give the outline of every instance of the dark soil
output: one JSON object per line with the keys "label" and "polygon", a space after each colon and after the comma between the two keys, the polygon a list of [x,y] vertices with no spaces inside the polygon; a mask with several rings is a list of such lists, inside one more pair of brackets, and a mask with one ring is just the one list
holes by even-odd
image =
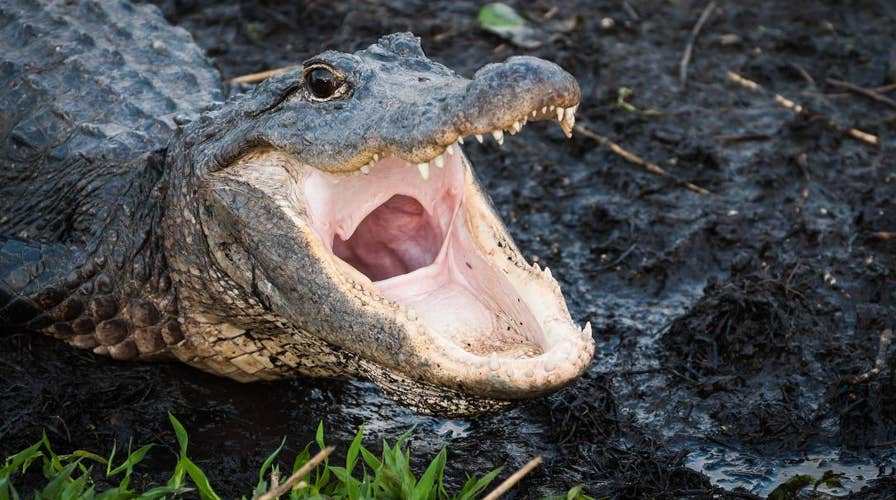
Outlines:
{"label": "dark soil", "polygon": [[[795,463],[819,475],[825,468],[849,472],[853,491],[871,479],[856,498],[890,498],[896,486],[896,356],[893,349],[877,352],[882,331],[896,327],[896,241],[882,232],[896,232],[896,108],[829,85],[828,77],[871,88],[896,82],[896,4],[889,2],[718,2],[695,43],[686,89],[679,87],[678,63],[704,2],[637,1],[517,2],[518,9],[540,27],[545,43],[535,50],[521,50],[477,28],[477,2],[218,2],[160,1],[169,20],[187,28],[227,77],[298,63],[323,49],[354,50],[373,43],[381,34],[409,30],[421,36],[428,55],[469,76],[481,65],[523,52],[554,60],[577,76],[583,91],[579,123],[712,193],[700,196],[670,178],[647,173],[580,133],[567,142],[557,126],[533,124],[503,146],[470,144],[464,147],[525,254],[549,266],[561,281],[576,321],[592,321],[599,350],[589,374],[556,395],[467,423],[417,416],[387,400],[369,383],[302,379],[285,383],[240,385],[180,366],[121,364],[70,349],[42,335],[18,332],[0,338],[0,455],[35,441],[44,428],[59,449],[107,450],[114,441],[174,445],[164,411],[176,413],[191,432],[191,452],[225,497],[248,494],[260,461],[287,435],[289,459],[309,441],[322,418],[332,442],[345,445],[358,425],[365,423],[373,444],[381,437],[393,439],[415,424],[413,448],[426,457],[448,444],[452,481],[505,464],[507,472],[541,453],[547,461],[515,489],[514,499],[559,492],[583,482],[592,496],[673,498],[724,495],[766,494]],[[805,106],[809,115],[797,115],[775,104],[770,93],[745,89],[725,77],[729,69]],[[156,450],[147,479],[161,479],[174,454]],[[852,127],[880,136],[879,147],[857,141],[836,130]],[[631,88],[630,109],[617,105],[619,88]],[[879,356],[885,369],[865,378]]]}

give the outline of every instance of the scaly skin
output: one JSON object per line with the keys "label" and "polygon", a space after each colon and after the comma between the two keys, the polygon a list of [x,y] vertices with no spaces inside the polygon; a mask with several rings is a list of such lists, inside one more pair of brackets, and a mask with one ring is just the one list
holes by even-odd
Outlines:
{"label": "scaly skin", "polygon": [[[310,61],[336,69],[347,81],[348,94],[327,102],[312,100],[300,70],[280,75],[222,105],[219,77],[183,30],[168,26],[154,8],[117,2],[88,3],[75,7],[17,0],[0,7],[2,63],[0,101],[11,104],[0,116],[0,324],[40,329],[75,346],[124,360],[175,358],[206,371],[243,381],[270,380],[298,375],[370,378],[406,405],[420,411],[458,417],[471,416],[558,389],[586,369],[594,349],[589,330],[570,334],[566,351],[545,365],[521,364],[520,374],[482,361],[467,367],[405,309],[392,310],[372,286],[343,277],[321,254],[320,242],[309,231],[305,206],[295,200],[301,170],[309,165],[328,173],[358,171],[376,154],[396,156],[413,163],[430,161],[461,136],[513,128],[520,117],[549,118],[537,109],[575,107],[579,90],[572,77],[552,63],[533,58],[518,58],[482,68],[470,81],[425,57],[416,38],[407,34],[391,35],[358,54],[326,52]],[[544,296],[556,306],[556,322],[572,324],[556,282],[527,266],[474,181],[467,186],[476,232],[504,255],[508,272],[544,284]]]}

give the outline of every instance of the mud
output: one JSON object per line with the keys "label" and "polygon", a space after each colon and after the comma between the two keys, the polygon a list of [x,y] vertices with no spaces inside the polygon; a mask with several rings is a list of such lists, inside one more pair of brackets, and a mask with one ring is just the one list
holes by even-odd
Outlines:
{"label": "mud", "polygon": [[[171,410],[191,429],[191,452],[224,496],[248,494],[258,463],[288,435],[287,458],[305,446],[321,418],[333,443],[347,444],[356,426],[364,423],[372,439],[393,438],[415,424],[413,447],[424,457],[447,444],[452,482],[502,464],[508,472],[540,453],[547,460],[515,490],[514,499],[559,492],[583,482],[593,496],[666,498],[764,495],[791,474],[833,469],[847,474],[844,486],[829,493],[888,499],[896,487],[896,356],[892,347],[878,353],[882,331],[896,327],[896,241],[879,233],[896,231],[895,109],[828,84],[828,77],[872,88],[896,82],[896,6],[891,2],[718,2],[697,39],[684,90],[678,80],[678,63],[704,2],[518,2],[519,11],[535,22],[545,43],[534,50],[520,50],[478,28],[474,2],[216,2],[161,1],[168,19],[187,28],[227,77],[296,63],[324,49],[357,50],[383,34],[408,29],[421,36],[427,55],[469,75],[481,65],[525,52],[554,60],[576,75],[584,93],[578,123],[711,192],[704,196],[635,166],[580,133],[567,142],[558,127],[534,123],[499,149],[494,143],[464,147],[525,255],[551,267],[566,292],[575,320],[592,322],[599,349],[589,374],[558,394],[467,423],[416,416],[386,399],[369,383],[301,379],[285,383],[240,385],[179,366],[121,364],[74,350],[31,332],[6,332],[0,344],[0,455],[36,440],[43,428],[60,449],[105,450],[114,442],[160,443],[144,479],[160,479],[173,461],[173,440],[163,412]],[[808,108],[808,117],[783,109],[766,93],[744,89],[725,77],[730,69]],[[879,147],[860,142],[827,125],[830,118],[841,128],[855,127],[880,137]],[[883,370],[864,378],[880,357]],[[619,88],[632,92],[620,106]]]}

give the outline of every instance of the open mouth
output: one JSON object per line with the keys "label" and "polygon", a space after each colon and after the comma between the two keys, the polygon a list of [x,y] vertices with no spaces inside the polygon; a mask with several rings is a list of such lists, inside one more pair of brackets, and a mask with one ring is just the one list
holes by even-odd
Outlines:
{"label": "open mouth", "polygon": [[480,252],[465,219],[468,166],[459,150],[452,146],[440,162],[441,166],[430,169],[426,178],[418,174],[417,166],[395,157],[382,159],[364,176],[334,176],[322,173],[310,176],[307,190],[315,227],[326,247],[338,258],[369,279],[386,299],[414,312],[426,326],[469,352],[480,354],[496,353],[512,357],[534,356],[542,353],[542,334],[537,322],[515,293],[512,285]]}
{"label": "open mouth", "polygon": [[[573,325],[557,284],[548,271],[527,264],[511,242],[473,179],[473,173],[457,142],[446,147],[443,153],[427,162],[415,164],[395,156],[375,157],[361,168],[349,173],[328,173],[313,168],[305,179],[304,189],[311,226],[348,284],[385,308],[418,324],[440,344],[438,360],[429,359],[453,375],[452,383],[466,384],[455,374],[466,369],[481,383],[503,378],[509,394],[514,386],[547,391],[579,374],[589,364],[593,348],[589,324],[583,331]],[[571,128],[573,107],[566,111],[545,108],[544,113],[534,112],[532,118],[556,113],[565,133]],[[508,132],[517,133],[525,120],[514,122]],[[503,131],[488,133],[498,142],[503,144]]]}

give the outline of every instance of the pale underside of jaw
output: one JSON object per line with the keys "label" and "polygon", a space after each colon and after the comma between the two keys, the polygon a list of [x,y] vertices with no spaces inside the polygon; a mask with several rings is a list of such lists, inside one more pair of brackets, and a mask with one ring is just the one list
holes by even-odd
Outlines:
{"label": "pale underside of jaw", "polygon": [[[443,153],[425,163],[411,163],[396,157],[374,155],[370,162],[354,172],[333,174],[311,169],[303,185],[311,226],[340,272],[354,289],[383,304],[383,308],[406,318],[423,332],[435,335],[442,346],[434,348],[448,372],[469,371],[470,378],[487,384],[534,389],[564,383],[586,368],[594,351],[590,325],[581,330],[572,323],[556,281],[548,271],[527,264],[507,240],[502,245],[503,230],[473,181],[471,168],[460,150],[461,137],[456,143],[446,147]],[[545,113],[554,114],[568,136],[574,122],[575,107],[550,109],[534,111],[532,117],[544,118]],[[527,120],[515,121],[508,132],[516,133]],[[499,144],[504,142],[502,132],[488,132]],[[502,232],[498,237],[483,228]]]}

